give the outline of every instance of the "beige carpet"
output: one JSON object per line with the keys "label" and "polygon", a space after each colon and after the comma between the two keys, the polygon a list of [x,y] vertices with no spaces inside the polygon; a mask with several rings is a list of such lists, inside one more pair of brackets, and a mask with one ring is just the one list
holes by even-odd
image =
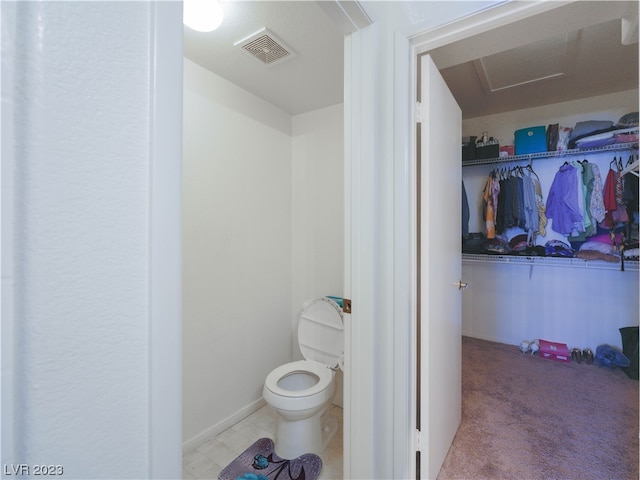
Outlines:
{"label": "beige carpet", "polygon": [[521,353],[518,347],[463,337],[463,387],[462,422],[437,479],[492,479],[542,479],[609,480],[638,479],[639,448],[638,381],[630,379],[621,370],[576,363],[565,364]]}

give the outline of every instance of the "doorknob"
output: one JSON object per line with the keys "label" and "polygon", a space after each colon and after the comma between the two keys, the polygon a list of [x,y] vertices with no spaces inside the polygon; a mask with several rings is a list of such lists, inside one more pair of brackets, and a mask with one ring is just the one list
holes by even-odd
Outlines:
{"label": "doorknob", "polygon": [[458,289],[461,290],[466,289],[468,287],[468,283],[464,282],[460,280],[459,280],[457,284]]}

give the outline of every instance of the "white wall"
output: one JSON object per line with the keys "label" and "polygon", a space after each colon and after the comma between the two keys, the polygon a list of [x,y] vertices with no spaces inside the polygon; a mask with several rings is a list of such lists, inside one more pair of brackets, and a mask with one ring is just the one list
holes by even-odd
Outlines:
{"label": "white wall", "polygon": [[638,110],[638,90],[631,90],[577,100],[498,114],[463,120],[463,136],[474,135],[480,137],[483,131],[488,131],[489,135],[498,139],[501,145],[514,145],[514,131],[523,128],[539,125],[547,126],[552,123],[560,123],[561,126],[572,127],[579,121],[592,120],[610,120],[616,123],[622,115]]}
{"label": "white wall", "polygon": [[[293,219],[293,281],[292,298],[294,327],[296,327],[303,301],[326,295],[342,296],[343,292],[344,188],[343,157],[343,104],[330,107],[293,117],[293,185],[292,189]],[[302,358],[295,338],[294,353],[297,358]]]}
{"label": "white wall", "polygon": [[[180,433],[163,427],[180,417],[169,418],[166,425],[155,424],[152,404],[162,411],[163,398],[151,398],[157,387],[153,382],[154,354],[150,331],[158,333],[152,311],[155,296],[153,270],[153,239],[154,175],[159,175],[162,152],[156,152],[154,114],[163,102],[154,96],[164,81],[153,82],[157,67],[168,59],[171,70],[179,73],[180,63],[171,65],[171,54],[158,50],[154,35],[163,11],[173,18],[162,34],[180,49],[181,32],[175,4],[160,7],[151,2],[7,2],[2,4],[3,120],[3,191],[2,347],[11,346],[13,358],[2,357],[3,414],[2,462],[27,465],[31,475],[37,475],[32,465],[60,465],[65,478],[145,478],[180,475],[179,445],[157,464],[154,442],[159,428],[170,444]],[[171,127],[172,117],[178,120],[166,137],[169,150],[180,143],[179,111],[168,111],[164,125]],[[164,338],[167,357],[176,362],[177,338]],[[166,92],[179,101],[181,81],[176,84]],[[161,317],[170,326],[179,324],[179,314]],[[173,267],[179,248],[163,257]],[[166,293],[168,299],[179,298],[179,287]],[[169,372],[174,393],[180,382]],[[178,166],[179,155],[168,160]],[[168,467],[162,471],[155,470],[159,463]],[[177,205],[179,198],[166,198]]]}
{"label": "white wall", "polygon": [[609,270],[591,268],[544,266],[535,266],[512,264],[469,264],[463,261],[463,280],[469,283],[469,288],[463,292],[463,335],[514,345],[523,340],[542,339],[565,343],[570,347],[591,348],[594,352],[598,345],[605,343],[622,347],[619,328],[638,324],[638,295],[639,287],[637,271],[620,272],[619,267]]}
{"label": "white wall", "polygon": [[261,405],[264,380],[272,368],[294,360],[295,328],[303,300],[329,294],[342,295],[343,254],[342,105],[292,117],[185,58],[183,202],[184,243],[183,394],[184,413],[183,434],[186,449],[219,432]]}
{"label": "white wall", "polygon": [[[610,270],[569,267],[516,265],[463,263],[463,279],[471,285],[463,294],[463,334],[510,344],[517,344],[522,340],[539,338],[566,343],[572,347],[593,348],[602,343],[622,346],[618,328],[638,324],[638,271],[619,272],[619,265]],[[513,130],[530,126],[557,123],[571,128],[579,121],[592,120],[610,120],[615,122],[623,115],[638,109],[638,90],[602,96],[467,120],[463,124],[463,135],[477,135],[484,130],[500,139],[502,144],[513,144]],[[469,226],[471,232],[485,232],[482,216],[482,188],[493,165],[463,167],[463,176],[471,210]],[[564,158],[533,160],[533,167],[540,179],[545,203],[556,172],[565,160]],[[584,157],[599,166],[603,180],[616,153],[601,153]],[[536,244],[543,245],[552,238],[566,241],[566,237],[553,231],[550,220],[546,237],[537,237]],[[629,155],[628,151],[624,156],[625,163]]]}
{"label": "white wall", "polygon": [[[293,351],[295,359],[302,359],[297,342],[297,325],[303,302],[309,299],[328,295],[343,296],[344,248],[344,141],[344,107],[340,104],[293,117],[293,169],[292,203],[293,207],[292,292]],[[337,374],[338,389],[334,402],[342,406],[342,373]]]}
{"label": "white wall", "polygon": [[[263,382],[269,371],[291,359],[291,151],[290,116],[185,59],[183,187],[183,286],[184,290],[183,323],[183,439],[188,442],[261,398]],[[248,106],[262,117],[248,115],[239,108],[233,109],[235,104]]]}

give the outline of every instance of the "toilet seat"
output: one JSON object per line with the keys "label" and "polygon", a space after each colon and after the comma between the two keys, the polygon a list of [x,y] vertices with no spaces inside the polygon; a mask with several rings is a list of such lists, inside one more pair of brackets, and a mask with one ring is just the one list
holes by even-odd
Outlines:
{"label": "toilet seat", "polygon": [[[342,310],[333,300],[323,297],[305,303],[298,325],[298,342],[302,353],[306,360],[291,362],[276,368],[269,373],[265,381],[265,388],[275,395],[290,398],[300,398],[313,396],[327,390],[331,385],[335,375],[333,369],[337,367],[342,368],[344,353],[344,328]],[[308,388],[296,390],[283,388],[278,384],[283,378],[296,373],[315,375],[318,380]]]}
{"label": "toilet seat", "polygon": [[335,301],[322,297],[310,301],[305,304],[298,324],[298,343],[302,354],[306,359],[321,363],[331,368],[338,367],[342,369],[344,356],[344,323],[342,310]]}
{"label": "toilet seat", "polygon": [[[273,370],[267,377],[265,381],[266,388],[273,393],[282,397],[297,398],[312,396],[325,390],[332,383],[334,372],[324,365],[317,362],[306,360],[302,360],[283,365]],[[303,374],[308,372],[318,377],[318,381],[311,387],[301,390],[290,390],[282,388],[278,385],[281,379],[287,376],[298,372]]]}

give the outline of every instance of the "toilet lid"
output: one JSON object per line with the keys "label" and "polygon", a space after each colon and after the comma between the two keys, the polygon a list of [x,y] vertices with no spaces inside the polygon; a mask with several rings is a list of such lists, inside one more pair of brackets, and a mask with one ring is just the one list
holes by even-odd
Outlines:
{"label": "toilet lid", "polygon": [[344,353],[344,330],[343,315],[339,306],[333,301],[327,298],[319,298],[306,303],[301,315],[298,328],[298,340],[301,352],[307,360],[313,360],[324,364],[330,367],[338,366],[342,368]]}

